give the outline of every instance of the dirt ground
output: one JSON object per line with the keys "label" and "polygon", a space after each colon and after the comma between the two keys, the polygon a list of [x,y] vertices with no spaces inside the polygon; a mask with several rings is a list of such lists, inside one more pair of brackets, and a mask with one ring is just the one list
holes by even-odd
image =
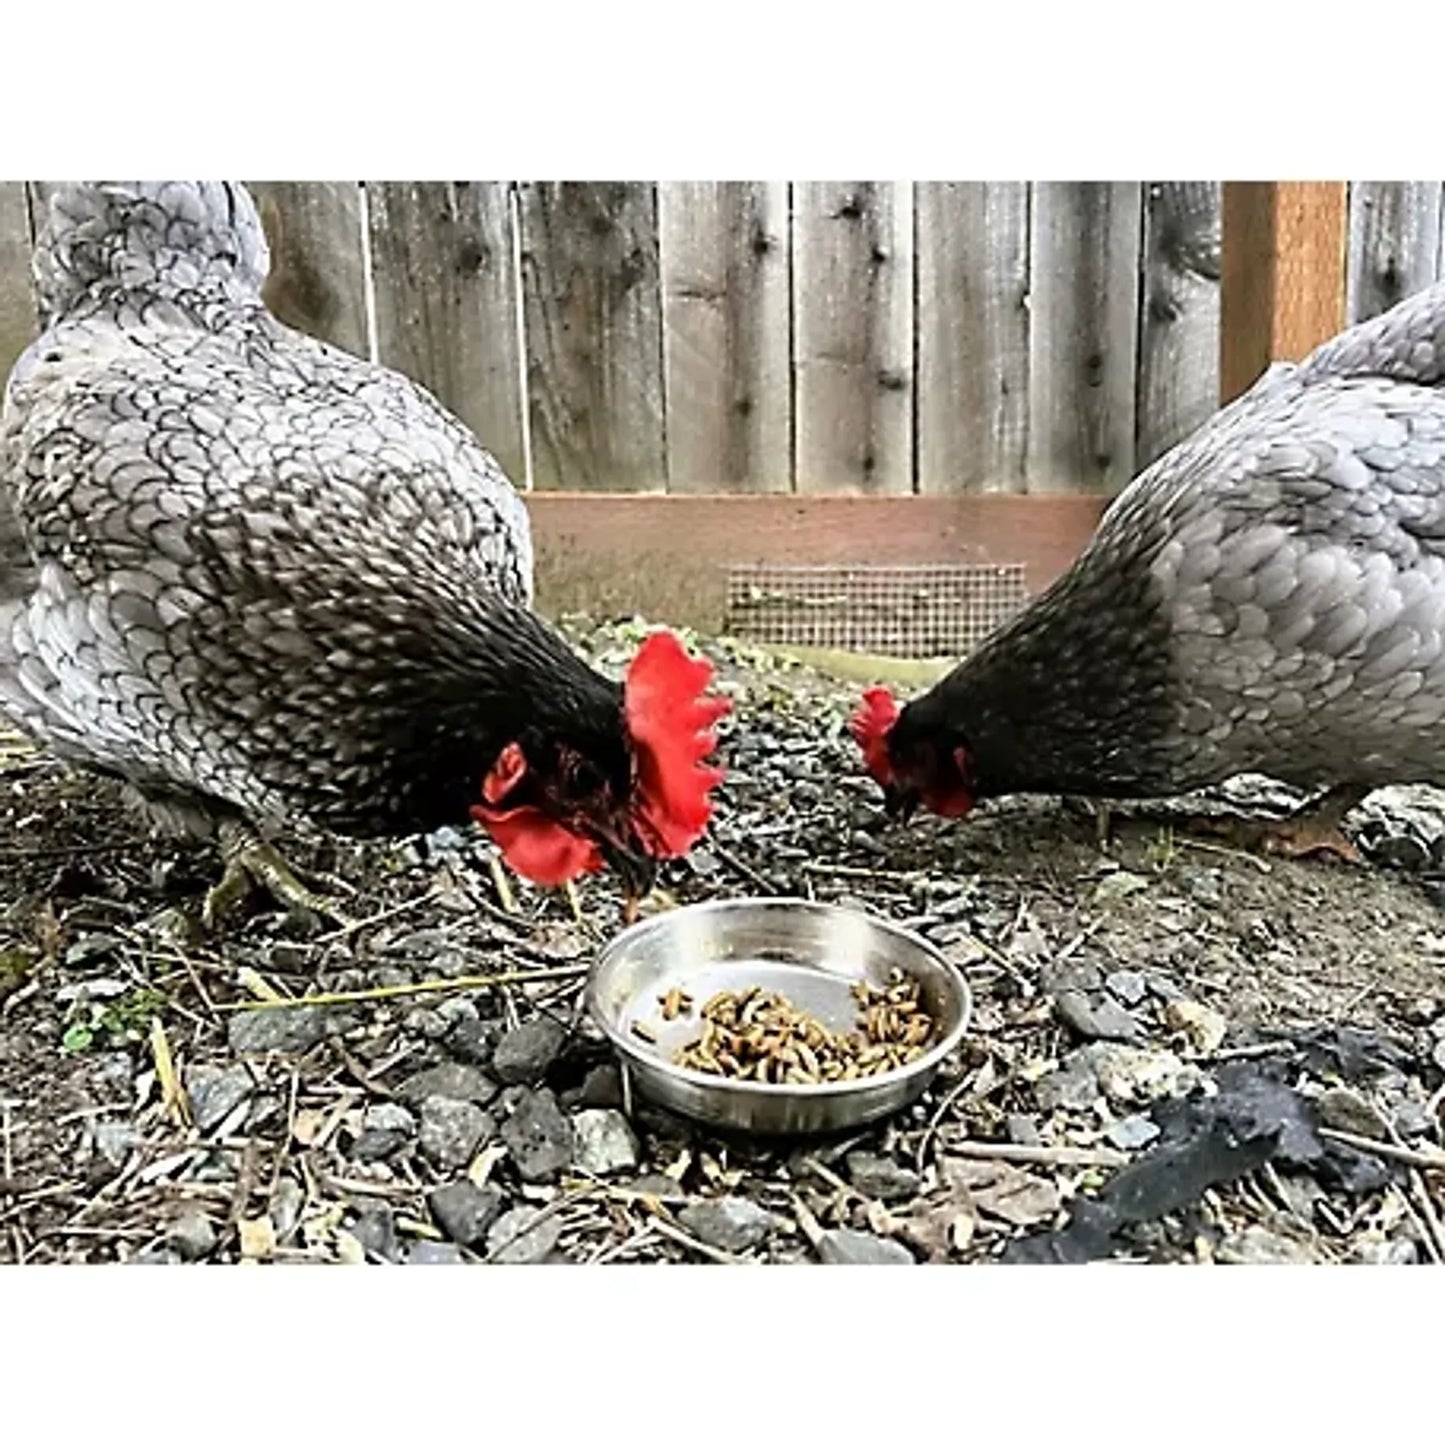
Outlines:
{"label": "dirt ground", "polygon": [[[737,699],[724,741],[728,774],[716,827],[690,859],[669,865],[663,885],[677,902],[769,891],[851,903],[914,926],[962,966],[976,997],[971,1032],[918,1106],[859,1135],[788,1145],[722,1140],[639,1104],[624,1118],[617,1070],[580,1006],[586,965],[621,913],[610,881],[587,880],[576,898],[498,878],[488,845],[465,828],[379,846],[291,839],[291,861],[341,879],[356,926],[340,928],[259,902],[211,936],[195,920],[217,856],[147,836],[108,782],[69,773],[16,737],[0,745],[0,1261],[955,1261],[1054,1259],[1432,1262],[1445,1250],[1441,1114],[1445,1080],[1445,923],[1431,875],[1445,814],[1428,792],[1366,806],[1360,834],[1386,838],[1366,866],[1259,858],[1185,835],[1157,808],[1138,817],[1048,798],[989,804],[961,823],[886,824],[844,728],[858,685],[718,643],[722,683]],[[605,667],[622,665],[636,628],[574,628]],[[300,1009],[254,1006],[305,993],[329,999]]]}

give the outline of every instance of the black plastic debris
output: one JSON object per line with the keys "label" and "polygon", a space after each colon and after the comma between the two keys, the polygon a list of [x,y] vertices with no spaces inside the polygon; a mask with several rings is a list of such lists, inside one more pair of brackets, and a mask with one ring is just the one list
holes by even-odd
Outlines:
{"label": "black plastic debris", "polygon": [[1414,1062],[1410,1053],[1381,1033],[1346,1025],[1325,1024],[1298,1031],[1266,1030],[1264,1036],[1288,1041],[1296,1047],[1305,1066],[1316,1075],[1335,1075],[1352,1082],[1411,1066]]}
{"label": "black plastic debris", "polygon": [[1207,1188],[1239,1179],[1270,1159],[1292,1165],[1319,1165],[1327,1156],[1326,1146],[1317,1133],[1310,1101],[1280,1079],[1280,1063],[1240,1061],[1222,1066],[1214,1076],[1219,1091],[1211,1097],[1163,1101],[1150,1112],[1162,1131],[1159,1142],[1142,1158],[1119,1172],[1094,1199],[1075,1202],[1068,1225],[1057,1231],[1016,1241],[1004,1252],[1004,1263],[1081,1263],[1110,1257],[1119,1246],[1118,1233],[1128,1225],[1154,1220],[1195,1203]]}

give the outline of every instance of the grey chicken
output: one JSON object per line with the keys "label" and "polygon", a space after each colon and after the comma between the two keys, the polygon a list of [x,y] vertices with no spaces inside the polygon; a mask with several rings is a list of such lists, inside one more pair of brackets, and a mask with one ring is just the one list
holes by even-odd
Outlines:
{"label": "grey chicken", "polygon": [[209,917],[257,879],[285,899],[337,912],[295,880],[269,840],[283,822],[307,823],[353,836],[399,835],[478,818],[521,874],[553,884],[612,862],[640,892],[658,859],[683,852],[705,827],[718,770],[704,766],[723,702],[703,695],[711,669],[665,632],[646,639],[621,686],[590,668],[532,609],[532,549],[525,503],[475,437],[419,385],[281,325],[260,299],[269,253],[251,196],[235,183],[83,183],[58,190],[34,257],[45,329],[12,368],[0,428],[0,709],[64,760],[123,780],[155,821],[184,834],[219,837],[228,873],[206,901]]}
{"label": "grey chicken", "polygon": [[1445,781],[1445,284],[1439,283],[1323,344],[1300,364],[1277,364],[1251,389],[1140,474],[1109,507],[1088,547],[1066,573],[933,688],[900,709],[882,688],[867,693],[852,728],[893,810],[906,814],[918,806],[959,817],[979,798],[1025,792],[1128,798],[1175,796],[1250,771],[1325,794],[1287,821],[1255,827],[1256,839],[1287,852],[1325,850],[1355,856],[1338,827],[1346,811],[1381,784]]}

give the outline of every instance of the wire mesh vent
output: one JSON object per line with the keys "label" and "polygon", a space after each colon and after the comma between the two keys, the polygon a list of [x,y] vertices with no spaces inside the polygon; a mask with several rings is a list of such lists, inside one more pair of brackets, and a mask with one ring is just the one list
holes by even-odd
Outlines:
{"label": "wire mesh vent", "polygon": [[737,638],[753,642],[835,649],[908,658],[958,657],[968,652],[1026,601],[1024,565],[828,565],[736,564],[728,572],[728,630]]}

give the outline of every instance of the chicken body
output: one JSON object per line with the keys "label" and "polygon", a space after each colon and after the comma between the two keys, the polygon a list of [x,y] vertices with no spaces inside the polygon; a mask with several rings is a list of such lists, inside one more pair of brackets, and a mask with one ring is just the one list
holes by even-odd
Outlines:
{"label": "chicken body", "polygon": [[1121,797],[1173,796],[1252,770],[1304,788],[1445,781],[1445,287],[1442,283],[1331,340],[1298,365],[1276,365],[1249,391],[1137,477],[1110,506],[1089,546],[1065,575],[930,691],[903,708],[887,737],[888,758],[900,785],[936,797],[1042,792]]}
{"label": "chicken body", "polygon": [[125,779],[164,823],[204,836],[230,818],[267,826],[301,820],[353,835],[411,832],[462,821],[499,749],[519,738],[533,759],[575,756],[625,794],[629,767],[618,686],[591,670],[532,612],[532,551],[525,505],[499,467],[468,430],[408,379],[286,328],[259,299],[269,259],[254,207],[243,187],[218,182],[71,186],[58,193],[36,257],[46,328],[10,374],[0,429],[0,709],[66,760]]}

